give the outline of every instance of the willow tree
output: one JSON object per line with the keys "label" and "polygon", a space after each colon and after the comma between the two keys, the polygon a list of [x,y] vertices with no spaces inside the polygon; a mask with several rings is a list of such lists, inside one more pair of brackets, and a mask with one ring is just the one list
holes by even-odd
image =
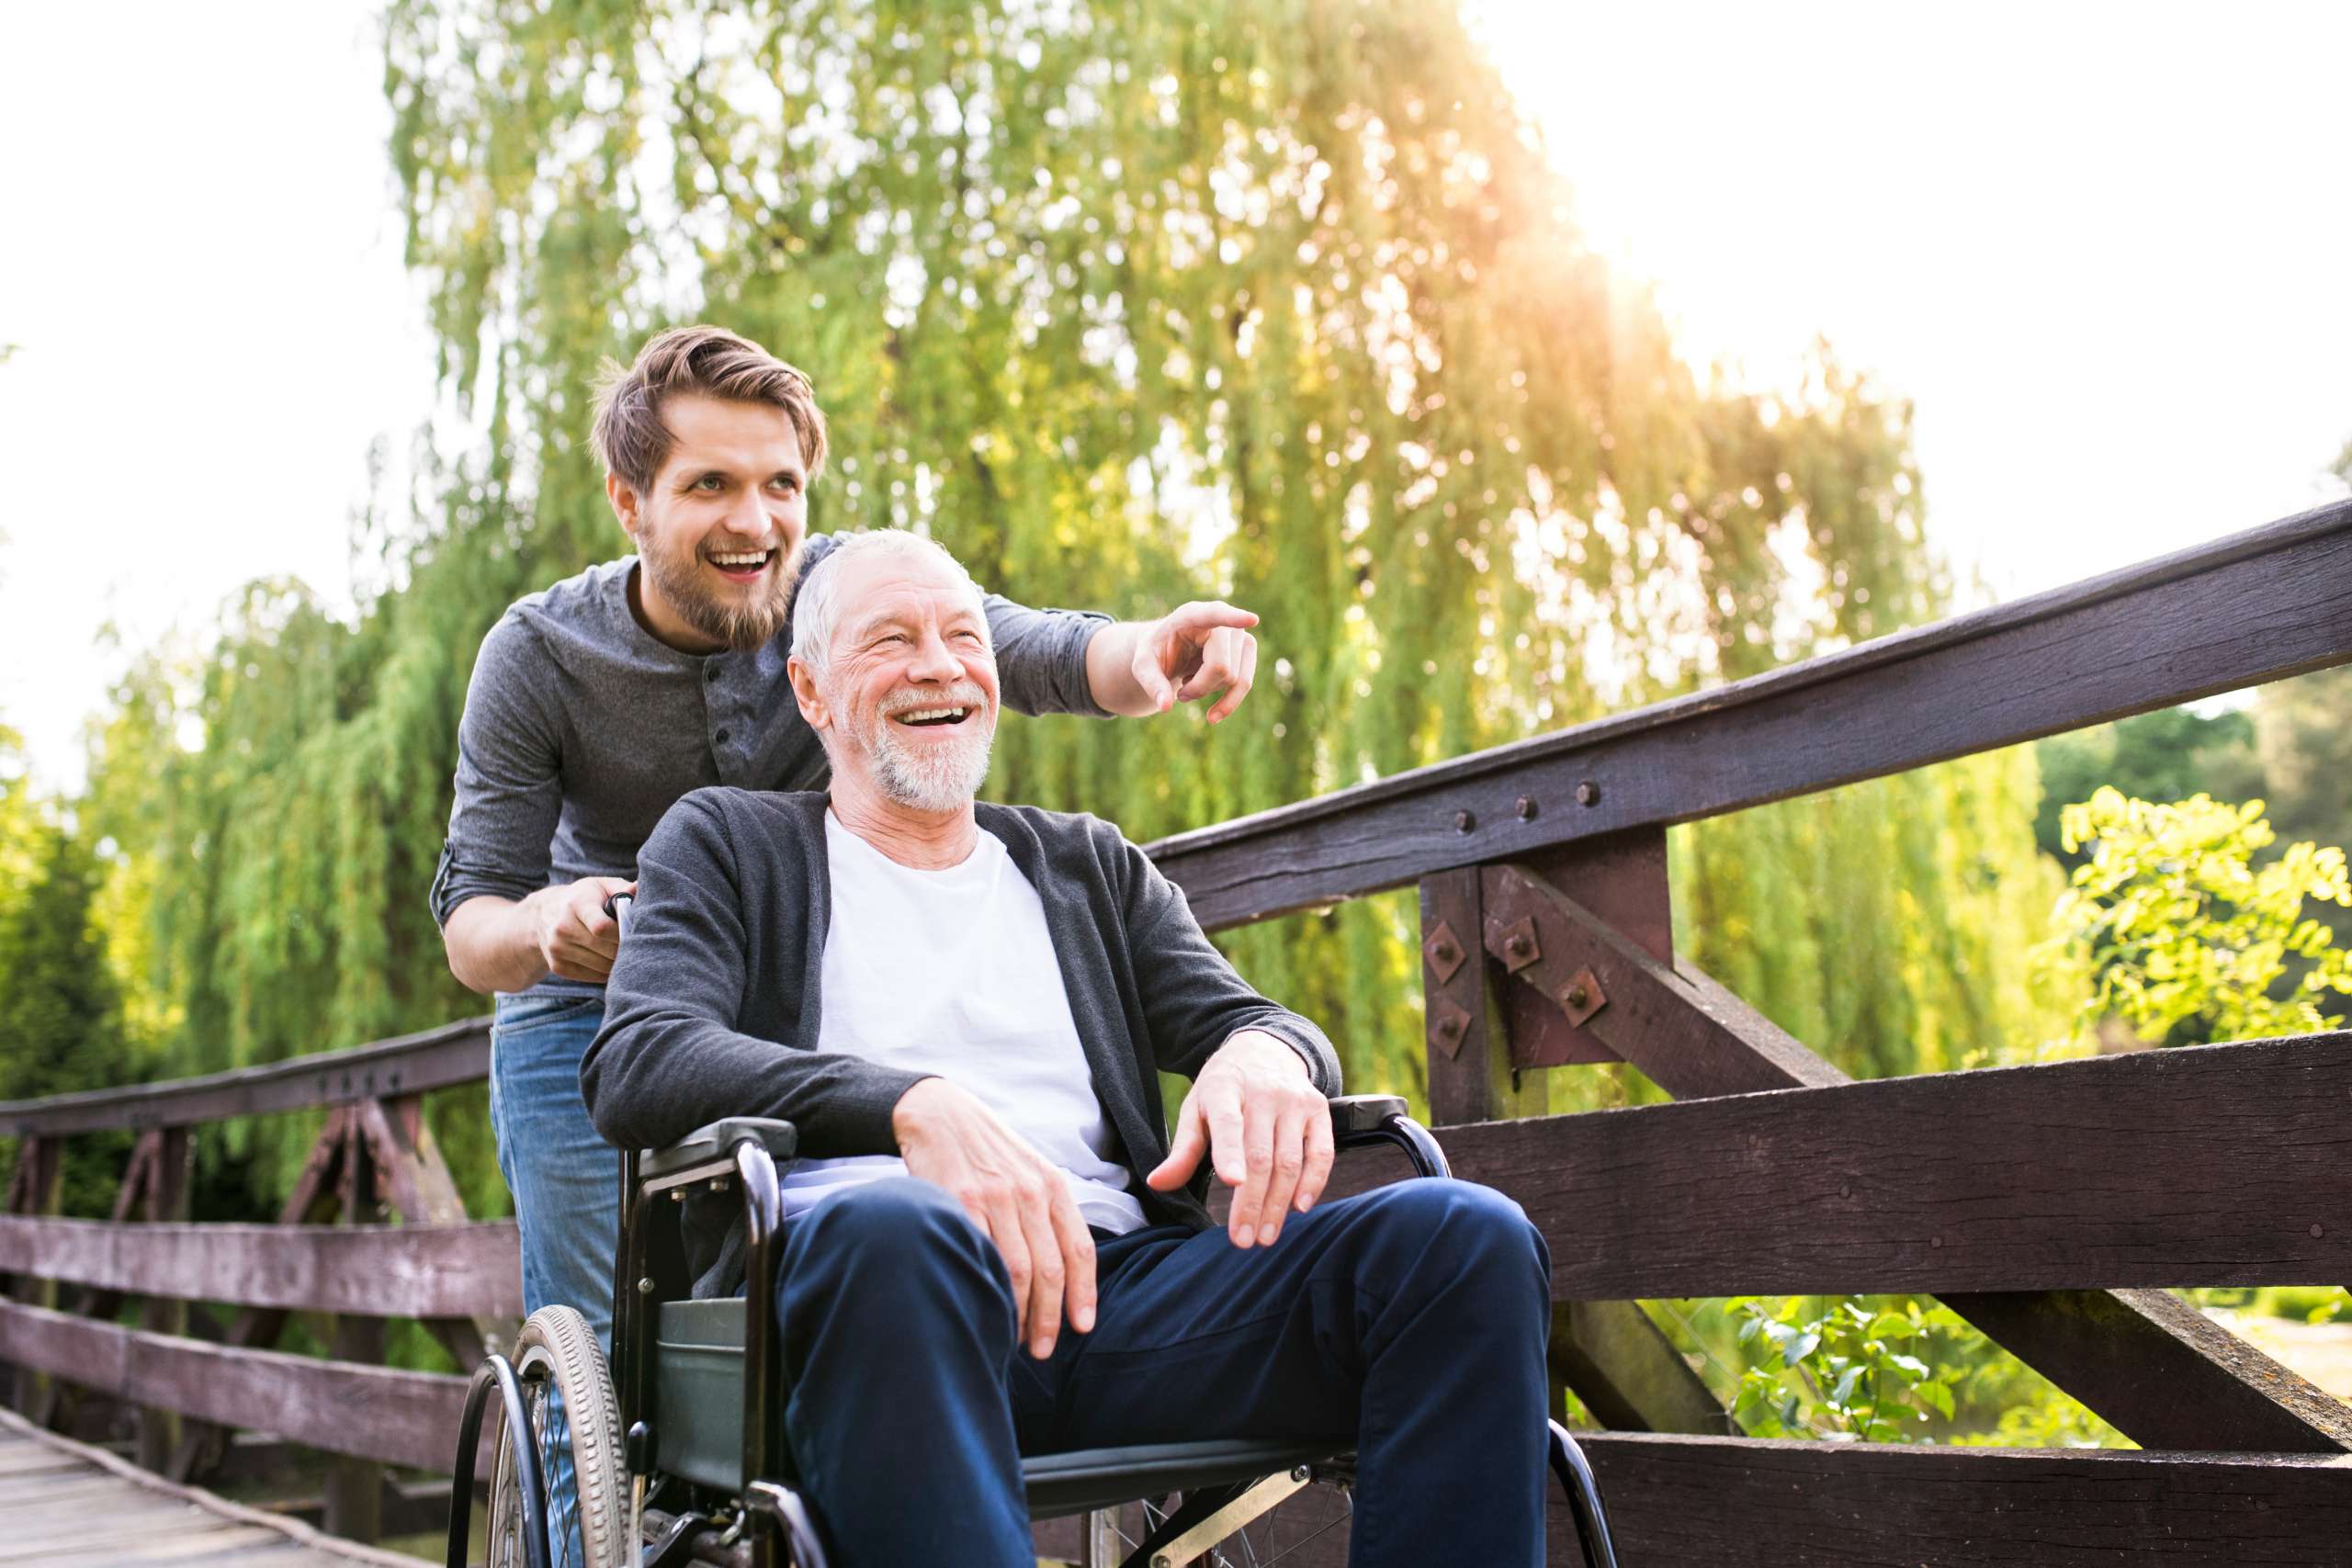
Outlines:
{"label": "willow tree", "polygon": [[[1906,412],[1824,356],[1808,383],[1763,397],[1693,378],[1644,289],[1613,276],[1578,235],[1554,162],[1445,4],[972,5],[395,0],[385,20],[387,80],[413,266],[425,286],[447,383],[489,439],[431,474],[419,516],[374,530],[390,586],[345,626],[288,583],[256,587],[209,647],[128,682],[93,776],[153,882],[156,963],[190,1065],[224,1065],[435,1022],[471,1004],[447,977],[424,906],[472,649],[511,597],[622,548],[584,440],[592,373],[660,325],[699,317],[729,322],[810,370],[835,428],[835,462],[811,498],[814,526],[928,528],[990,582],[1030,601],[1144,614],[1200,594],[1227,596],[1262,613],[1261,686],[1231,723],[1009,721],[991,793],[1114,817],[1139,840],[1301,798],[1894,629],[1945,611],[1951,598],[1926,547]],[[2041,1027],[2021,954],[2054,887],[2036,884],[2030,760],[1962,763],[1686,834],[1677,871],[1692,948],[1768,1010],[1867,1072],[1951,1062]],[[1419,1085],[1412,911],[1394,896],[1236,933],[1230,950],[1257,982],[1331,1022],[1359,1084]]]}

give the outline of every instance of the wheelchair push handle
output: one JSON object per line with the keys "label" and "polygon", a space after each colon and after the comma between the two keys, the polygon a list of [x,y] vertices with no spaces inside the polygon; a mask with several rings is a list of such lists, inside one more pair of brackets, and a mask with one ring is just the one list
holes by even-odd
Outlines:
{"label": "wheelchair push handle", "polygon": [[616,920],[623,935],[626,934],[629,915],[634,904],[635,897],[632,893],[622,892],[610,895],[604,899],[602,907],[604,913]]}

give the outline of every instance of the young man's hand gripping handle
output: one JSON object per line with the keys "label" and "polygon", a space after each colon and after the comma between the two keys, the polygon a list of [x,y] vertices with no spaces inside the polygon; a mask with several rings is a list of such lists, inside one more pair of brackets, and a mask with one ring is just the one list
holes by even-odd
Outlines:
{"label": "young man's hand gripping handle", "polygon": [[600,984],[606,982],[618,950],[619,928],[605,906],[614,894],[634,894],[635,882],[618,877],[593,876],[541,889],[518,902],[487,894],[468,899],[450,913],[443,933],[451,968],[461,983],[479,992],[520,992],[548,976]]}

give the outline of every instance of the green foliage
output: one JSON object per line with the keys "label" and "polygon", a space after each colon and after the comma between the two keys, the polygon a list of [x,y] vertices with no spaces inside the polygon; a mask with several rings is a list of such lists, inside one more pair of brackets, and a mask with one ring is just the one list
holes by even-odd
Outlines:
{"label": "green foliage", "polygon": [[[2214,784],[2205,786],[2221,798],[2247,798],[2257,793],[2268,801],[2272,821],[2282,838],[2352,849],[2352,665],[2315,672],[2266,686],[2256,694],[2252,714],[2257,750],[2264,774],[2262,789],[2234,795]],[[2180,798],[2167,793],[2151,798]]]}
{"label": "green foliage", "polygon": [[[98,874],[86,848],[61,825],[43,822],[28,835],[31,874],[18,895],[0,916],[0,1101],[40,1097],[75,1088],[135,1081],[119,1027],[119,998],[90,916]],[[128,1133],[75,1137],[67,1147],[63,1174],[62,1212],[101,1218],[108,1214],[131,1144]]]}
{"label": "green foliage", "polygon": [[2302,914],[2307,901],[2352,907],[2344,851],[2301,841],[2258,868],[2255,861],[2276,840],[2260,801],[2231,806],[2201,794],[2170,805],[2130,798],[2103,787],[2087,802],[2066,806],[2062,818],[2066,846],[2092,850],[2054,913],[2055,941],[2086,952],[2098,977],[2077,1015],[2084,1031],[2113,1017],[2142,1039],[2174,1043],[2315,1032],[2336,1026],[2343,1015],[2324,1010],[2329,996],[2352,993],[2352,954],[2335,945],[2333,930]]}
{"label": "green foliage", "polygon": [[2046,789],[2035,822],[2036,840],[2043,852],[2073,868],[2079,856],[2064,843],[2060,813],[2065,803],[2086,801],[2101,786],[2110,786],[2130,796],[2153,800],[2182,800],[2200,791],[2226,800],[2261,797],[2268,789],[2269,757],[2256,752],[2256,718],[2246,711],[2233,709],[2206,715],[2184,706],[2131,716],[2115,723],[2052,737],[2034,746]]}
{"label": "green foliage", "polygon": [[[487,437],[477,454],[427,463],[416,516],[379,505],[356,540],[383,588],[346,624],[294,582],[255,583],[207,637],[139,659],[93,741],[86,818],[112,851],[99,910],[133,1037],[179,1072],[215,1069],[381,1036],[481,1010],[447,975],[424,897],[447,811],[456,723],[479,637],[512,599],[624,548],[584,441],[591,374],[660,325],[699,317],[733,324],[812,371],[833,423],[837,459],[812,498],[815,527],[927,527],[995,585],[1028,600],[1147,614],[1207,593],[1263,614],[1261,683],[1234,724],[1008,721],[989,793],[1105,815],[1146,840],[1767,668],[1945,614],[1951,594],[1926,544],[1907,409],[1822,354],[1805,383],[1767,397],[1693,377],[1645,291],[1613,276],[1575,230],[1566,183],[1447,4],[1145,6],[788,3],[396,0],[385,18],[387,90],[413,265],[427,293],[448,389]],[[2054,891],[2022,828],[2037,795],[2030,755],[1970,760],[1676,833],[1684,950],[1849,1069],[1874,1075],[2006,1058],[2050,1034],[2058,1009],[2025,953]],[[1422,1089],[1415,911],[1408,893],[1265,924],[1223,939],[1254,982],[1328,1023],[1358,1088]],[[503,1207],[478,1106],[451,1100],[435,1127],[477,1213]],[[300,1154],[290,1122],[236,1154],[288,1168]],[[1623,1073],[1577,1076],[1570,1097],[1653,1093]]]}
{"label": "green foliage", "polygon": [[1811,1298],[1787,1298],[1773,1307],[1748,1297],[1729,1303],[1738,1317],[1737,1343],[1751,1347],[1751,1361],[1742,1371],[1733,1414],[1752,1437],[1834,1436],[1872,1442],[1923,1441],[1931,1415],[1950,1422],[1955,1412],[1952,1387],[1963,1374],[1956,1366],[1935,1371],[1918,1353],[1935,1330],[1917,1302],[1905,1303],[1902,1310],[1875,1311],[1860,1299],[1830,1299],[1816,1314],[1802,1310]]}
{"label": "green foliage", "polygon": [[2014,1447],[2131,1446],[2120,1434],[1931,1297],[1898,1295],[1689,1300],[1652,1303],[1654,1317],[1751,1436]]}

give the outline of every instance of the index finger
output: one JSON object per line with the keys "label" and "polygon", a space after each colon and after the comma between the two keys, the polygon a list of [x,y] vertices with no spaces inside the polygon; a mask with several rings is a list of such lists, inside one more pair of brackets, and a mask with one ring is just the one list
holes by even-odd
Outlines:
{"label": "index finger", "polygon": [[1066,1184],[1053,1208],[1054,1222],[1064,1251],[1066,1269],[1066,1321],[1072,1329],[1082,1334],[1093,1328],[1096,1302],[1096,1259],[1093,1239]]}
{"label": "index finger", "polygon": [[1256,614],[1220,601],[1188,603],[1170,614],[1168,619],[1170,624],[1190,632],[1230,626],[1244,629],[1254,627],[1261,619]]}

